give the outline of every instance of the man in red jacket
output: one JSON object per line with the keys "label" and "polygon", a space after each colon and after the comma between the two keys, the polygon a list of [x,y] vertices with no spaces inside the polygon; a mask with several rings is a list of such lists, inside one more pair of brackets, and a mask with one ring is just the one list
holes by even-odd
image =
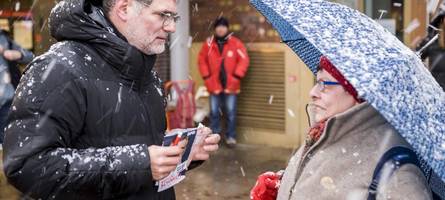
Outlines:
{"label": "man in red jacket", "polygon": [[247,71],[249,63],[249,58],[246,49],[241,41],[229,33],[229,23],[227,19],[220,17],[214,23],[215,34],[204,43],[199,55],[199,68],[201,75],[210,94],[211,116],[211,129],[216,133],[221,133],[220,118],[220,108],[223,104],[226,110],[227,118],[227,123],[226,142],[229,147],[234,147],[236,144],[236,134],[235,130],[236,124],[236,107],[237,96],[240,91],[240,84],[241,80],[245,75]]}

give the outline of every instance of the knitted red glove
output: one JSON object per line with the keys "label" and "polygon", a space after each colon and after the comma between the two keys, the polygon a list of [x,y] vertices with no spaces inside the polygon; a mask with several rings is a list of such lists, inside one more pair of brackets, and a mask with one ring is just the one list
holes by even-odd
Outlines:
{"label": "knitted red glove", "polygon": [[269,172],[265,172],[267,173],[264,173],[259,176],[255,185],[252,189],[250,193],[250,199],[253,200],[276,200],[278,192],[279,185],[280,183],[281,173]]}

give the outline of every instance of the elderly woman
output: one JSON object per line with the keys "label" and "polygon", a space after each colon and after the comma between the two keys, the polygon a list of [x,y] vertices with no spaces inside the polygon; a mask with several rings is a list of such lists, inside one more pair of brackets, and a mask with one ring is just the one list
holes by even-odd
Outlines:
{"label": "elderly woman", "polygon": [[[359,98],[355,89],[331,63],[326,57],[322,57],[317,75],[317,83],[310,92],[311,100],[310,104],[312,120],[315,124],[311,126],[305,142],[290,160],[283,175],[269,172],[260,176],[256,185],[251,192],[251,199],[259,200],[276,199],[283,200],[312,199],[316,200],[327,199],[373,199],[369,190],[377,164],[388,150],[394,147],[399,146],[410,148],[408,144],[382,116],[370,105]],[[381,179],[374,197],[378,199],[411,199],[415,200],[432,199],[432,195],[425,178],[418,166],[411,164],[406,164],[401,166],[385,179]]]}

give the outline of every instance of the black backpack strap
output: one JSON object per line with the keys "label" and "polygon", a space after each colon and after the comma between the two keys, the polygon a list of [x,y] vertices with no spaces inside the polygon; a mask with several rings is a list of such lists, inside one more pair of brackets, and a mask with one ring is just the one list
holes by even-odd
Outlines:
{"label": "black backpack strap", "polygon": [[396,146],[388,150],[380,159],[374,171],[372,181],[368,189],[369,193],[368,200],[376,200],[377,191],[382,174],[382,170],[384,167],[390,170],[389,177],[399,168],[405,164],[413,164],[420,167],[419,161],[415,152],[409,148],[400,146]]}

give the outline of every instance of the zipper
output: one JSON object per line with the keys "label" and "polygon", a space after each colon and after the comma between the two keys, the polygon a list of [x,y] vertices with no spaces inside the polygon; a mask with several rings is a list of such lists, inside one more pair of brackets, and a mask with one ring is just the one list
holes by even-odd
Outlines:
{"label": "zipper", "polygon": [[[152,124],[153,121],[152,120],[148,109],[144,102],[144,100],[142,97],[142,96],[144,92],[144,85],[146,81],[145,80],[149,79],[152,77],[148,78],[142,77],[140,82],[139,87],[137,91],[137,95],[142,105],[144,111],[147,117],[147,123],[149,124],[151,133],[150,135],[149,133],[152,143],[156,145],[156,141],[153,134],[157,134]],[[147,69],[144,69],[144,76],[146,73]],[[150,101],[150,98],[147,98],[147,101]],[[149,88],[151,86],[150,84]],[[149,103],[151,102],[146,102]]]}

